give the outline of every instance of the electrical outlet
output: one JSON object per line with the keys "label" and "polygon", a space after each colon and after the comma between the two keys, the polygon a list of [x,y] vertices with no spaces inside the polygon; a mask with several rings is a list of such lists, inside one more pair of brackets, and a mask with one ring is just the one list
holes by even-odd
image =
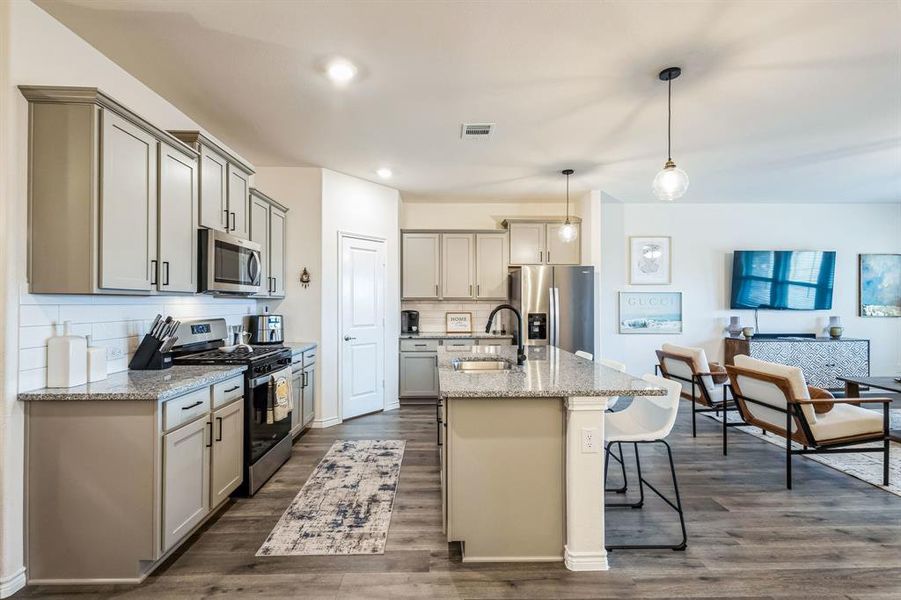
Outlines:
{"label": "electrical outlet", "polygon": [[123,358],[125,355],[125,350],[120,347],[112,346],[107,348],[107,356],[109,360],[114,360]]}
{"label": "electrical outlet", "polygon": [[582,446],[582,453],[590,454],[591,453],[600,453],[600,446],[598,429],[594,428],[582,428],[581,432]]}

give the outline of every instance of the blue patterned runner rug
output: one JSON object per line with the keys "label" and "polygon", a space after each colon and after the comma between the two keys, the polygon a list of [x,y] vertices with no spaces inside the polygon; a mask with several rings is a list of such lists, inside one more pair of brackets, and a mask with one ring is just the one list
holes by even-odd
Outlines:
{"label": "blue patterned runner rug", "polygon": [[399,474],[405,446],[404,440],[339,440],[334,443],[282,516],[256,555],[263,556],[383,554],[391,519]]}

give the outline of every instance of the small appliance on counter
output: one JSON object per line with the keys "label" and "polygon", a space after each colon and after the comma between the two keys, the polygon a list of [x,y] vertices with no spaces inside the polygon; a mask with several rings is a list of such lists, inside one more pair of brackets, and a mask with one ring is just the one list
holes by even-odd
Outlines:
{"label": "small appliance on counter", "polygon": [[283,315],[265,313],[261,315],[255,315],[248,317],[246,331],[249,337],[247,343],[252,345],[275,344],[281,344],[284,342]]}
{"label": "small appliance on counter", "polygon": [[71,321],[65,321],[64,326],[64,333],[50,338],[47,344],[47,387],[54,388],[67,388],[85,384],[88,380],[87,363],[87,342],[84,336],[71,335]]}
{"label": "small appliance on counter", "polygon": [[401,310],[401,332],[404,334],[414,334],[419,333],[419,311],[413,310]]}

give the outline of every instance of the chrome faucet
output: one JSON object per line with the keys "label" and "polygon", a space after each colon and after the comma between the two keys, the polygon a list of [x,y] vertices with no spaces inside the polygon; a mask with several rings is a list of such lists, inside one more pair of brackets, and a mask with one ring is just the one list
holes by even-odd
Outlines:
{"label": "chrome faucet", "polygon": [[515,307],[509,304],[502,304],[494,308],[490,314],[485,329],[485,333],[490,333],[493,320],[496,314],[503,309],[509,309],[516,315],[518,328],[517,331],[518,346],[517,353],[517,365],[523,365],[526,359],[524,347],[524,333],[522,316],[519,310]]}

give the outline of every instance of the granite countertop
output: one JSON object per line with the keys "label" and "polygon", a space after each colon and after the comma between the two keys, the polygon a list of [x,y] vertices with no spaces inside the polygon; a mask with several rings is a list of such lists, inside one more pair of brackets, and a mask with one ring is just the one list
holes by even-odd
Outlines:
{"label": "granite countertop", "polygon": [[[603,396],[607,397],[649,395],[654,396],[665,395],[665,390],[654,387],[635,377],[578,357],[573,354],[555,347],[541,346],[527,346],[527,360],[523,366],[516,366],[516,347],[512,346],[474,347],[463,349],[441,347],[438,351],[440,393],[443,398],[498,398]],[[503,371],[461,372],[454,370],[452,364],[455,359],[496,360],[507,360],[513,363],[512,369]]]}
{"label": "granite countertop", "polygon": [[69,388],[45,388],[18,394],[18,399],[24,401],[45,401],[150,400],[155,401],[166,400],[228,379],[245,371],[245,365],[215,366],[204,365],[192,366],[176,366],[163,370],[126,371],[110,374],[106,380]]}
{"label": "granite countertop", "polygon": [[301,341],[299,342],[284,342],[283,345],[291,349],[292,355],[296,355],[308,350],[318,347],[318,342],[306,341]]}
{"label": "granite countertop", "polygon": [[403,333],[399,335],[400,339],[513,339],[513,334],[491,333],[481,332],[461,333],[431,332],[411,333]]}

